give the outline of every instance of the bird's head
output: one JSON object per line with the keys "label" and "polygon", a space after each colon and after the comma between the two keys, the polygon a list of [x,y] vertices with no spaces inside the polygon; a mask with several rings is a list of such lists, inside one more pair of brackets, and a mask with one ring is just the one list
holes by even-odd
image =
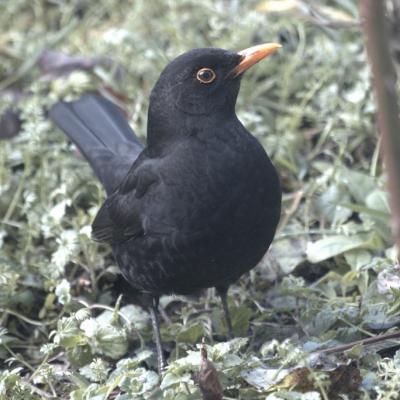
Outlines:
{"label": "bird's head", "polygon": [[154,143],[162,146],[162,143],[172,142],[174,138],[188,133],[188,124],[190,129],[194,128],[202,122],[205,116],[207,121],[221,120],[235,115],[234,111],[242,74],[253,65],[273,53],[281,46],[276,43],[267,43],[246,49],[237,53],[217,48],[201,48],[192,50],[177,57],[165,67],[151,93],[149,112],[148,143],[152,148]]}
{"label": "bird's head", "polygon": [[243,73],[253,65],[274,52],[281,46],[276,43],[268,43],[246,49],[237,53],[217,48],[200,48],[189,51],[179,56],[169,63],[162,72],[152,92],[151,101],[159,103],[158,106],[165,107],[173,106],[187,114],[202,115],[227,109],[233,110],[235,105],[240,85],[240,79]]}

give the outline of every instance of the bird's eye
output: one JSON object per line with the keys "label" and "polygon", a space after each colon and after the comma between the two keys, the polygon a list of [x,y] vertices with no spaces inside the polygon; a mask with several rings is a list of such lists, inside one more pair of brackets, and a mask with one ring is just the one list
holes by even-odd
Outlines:
{"label": "bird's eye", "polygon": [[216,77],[216,75],[214,71],[212,69],[208,68],[203,68],[198,71],[196,76],[198,81],[199,80],[202,83],[208,84],[214,81]]}

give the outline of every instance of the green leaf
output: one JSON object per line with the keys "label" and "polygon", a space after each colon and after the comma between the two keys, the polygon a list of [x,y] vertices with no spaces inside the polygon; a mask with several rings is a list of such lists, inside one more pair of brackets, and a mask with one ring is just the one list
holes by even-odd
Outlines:
{"label": "green leaf", "polygon": [[282,380],[283,378],[287,376],[291,369],[269,368],[262,367],[249,370],[245,370],[241,372],[241,377],[249,384],[257,388],[257,389],[265,391]]}
{"label": "green leaf", "polygon": [[57,331],[54,338],[54,343],[61,346],[68,348],[86,344],[86,340],[85,339],[77,325],[75,320],[71,317],[72,318],[62,318],[58,323],[57,327]]}
{"label": "green leaf", "polygon": [[91,349],[89,345],[84,345],[86,346],[75,346],[67,349],[67,356],[70,363],[75,367],[83,367],[83,366],[88,364],[89,363],[93,360],[93,355],[91,351]]}
{"label": "green leaf", "polygon": [[325,305],[315,316],[311,321],[306,327],[306,331],[307,331],[309,335],[318,337],[327,331],[334,325],[337,320],[339,316],[337,311],[328,305]]}
{"label": "green leaf", "polygon": [[248,333],[250,322],[251,316],[252,318],[253,313],[251,309],[245,305],[240,305],[242,306],[230,308],[230,312],[232,323],[233,330],[236,336],[240,337],[241,336],[246,336]]}
{"label": "green leaf", "polygon": [[163,378],[160,387],[163,390],[175,385],[180,384],[186,382],[186,383],[193,382],[190,374],[185,374],[181,375],[181,374],[177,375],[177,374],[171,372],[167,372]]}
{"label": "green leaf", "polygon": [[70,286],[69,282],[67,280],[63,279],[57,286],[55,290],[55,294],[57,297],[59,302],[64,305],[68,304],[71,301]]}
{"label": "green leaf", "polygon": [[361,172],[355,171],[351,169],[341,166],[338,172],[338,180],[347,187],[353,198],[360,204],[365,204],[365,201],[368,195],[373,192],[377,188],[378,184],[378,180],[376,178]]}
{"label": "green leaf", "polygon": [[225,355],[229,353],[237,353],[243,349],[247,344],[249,340],[248,338],[235,338],[227,342],[219,343],[213,346],[207,346],[207,350],[210,357],[214,362],[223,361]]}
{"label": "green leaf", "polygon": [[[307,243],[304,236],[300,235],[293,238],[279,238],[279,240],[275,240],[269,251],[269,259],[273,259],[279,267],[280,273],[278,276],[282,275],[286,275],[290,273],[302,262],[306,259],[306,249]],[[276,274],[272,276],[273,270],[269,262],[264,268],[263,262],[261,265],[266,271],[267,278],[276,280]],[[300,226],[298,230],[299,232],[302,228]]]}
{"label": "green leaf", "polygon": [[121,308],[120,312],[130,321],[137,330],[142,331],[146,329],[149,326],[150,322],[149,314],[142,308],[138,306],[130,304]]}
{"label": "green leaf", "polygon": [[317,263],[355,249],[368,249],[375,250],[381,247],[382,243],[378,236],[373,233],[368,234],[361,234],[348,236],[344,235],[336,235],[327,237],[314,242],[308,243],[307,250],[307,260],[313,263]]}
{"label": "green leaf", "polygon": [[202,336],[204,335],[204,331],[203,326],[200,322],[197,322],[193,323],[188,326],[184,326],[182,330],[178,333],[177,340],[179,342],[185,342],[193,344],[197,343]]}
{"label": "green leaf", "polygon": [[317,216],[335,224],[336,225],[346,222],[351,215],[351,210],[350,210],[340,205],[343,203],[350,203],[350,196],[346,188],[342,185],[332,184],[326,191],[315,200],[314,205]]}
{"label": "green leaf", "polygon": [[370,251],[363,249],[354,249],[356,250],[351,250],[346,252],[344,255],[346,261],[354,271],[358,271],[364,266],[370,263],[372,259],[372,256]]}

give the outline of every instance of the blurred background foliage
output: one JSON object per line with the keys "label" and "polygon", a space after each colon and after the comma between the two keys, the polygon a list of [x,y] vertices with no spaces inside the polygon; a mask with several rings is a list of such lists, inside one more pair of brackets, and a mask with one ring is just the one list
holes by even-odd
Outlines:
{"label": "blurred background foliage", "polygon": [[[354,341],[396,328],[400,320],[400,272],[391,241],[389,215],[369,75],[355,0],[304,1],[300,0],[181,0],[106,0],[99,2],[84,0],[7,0],[0,2],[0,116],[0,230],[0,399],[201,399],[194,374],[201,364],[198,346],[203,336],[224,388],[225,399],[396,399],[400,389],[400,353],[396,341],[370,346],[353,345],[349,350],[325,354],[320,349]],[[263,144],[279,169],[284,191],[284,206],[281,224],[271,251],[251,273],[240,280],[229,293],[236,339],[226,343],[221,306],[211,290],[196,298],[164,297],[161,302],[164,312],[163,334],[171,365],[163,377],[158,378],[150,323],[146,312],[129,303],[129,290],[120,279],[109,249],[90,241],[90,224],[105,195],[86,162],[46,117],[46,110],[59,99],[72,99],[91,89],[111,92],[125,110],[133,128],[145,140],[149,93],[166,62],[194,47],[211,46],[239,50],[264,41],[278,41],[284,46],[278,53],[245,74],[236,111],[245,125]],[[399,3],[387,0],[394,59],[399,67]]]}

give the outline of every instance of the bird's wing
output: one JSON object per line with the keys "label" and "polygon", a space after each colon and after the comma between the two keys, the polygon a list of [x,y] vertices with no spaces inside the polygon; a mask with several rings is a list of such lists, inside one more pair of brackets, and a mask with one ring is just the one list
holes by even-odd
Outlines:
{"label": "bird's wing", "polygon": [[100,209],[92,224],[92,238],[99,242],[104,242],[112,244],[120,243],[137,236],[143,233],[143,229],[140,217],[134,207],[121,207],[117,204],[123,204],[126,196],[116,193],[107,198],[107,199]]}
{"label": "bird's wing", "polygon": [[108,197],[100,209],[92,224],[92,236],[94,240],[101,242],[106,242],[111,244],[120,243],[144,233],[142,218],[142,211],[143,197],[146,193],[149,187],[153,185],[157,180],[150,169],[142,166],[142,162],[146,160],[145,153],[136,160],[136,161],[116,191]]}

